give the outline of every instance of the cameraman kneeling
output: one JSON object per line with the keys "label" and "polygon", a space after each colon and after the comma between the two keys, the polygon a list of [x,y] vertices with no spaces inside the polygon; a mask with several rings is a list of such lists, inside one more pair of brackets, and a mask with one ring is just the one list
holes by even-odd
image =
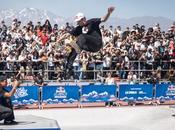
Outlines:
{"label": "cameraman kneeling", "polygon": [[16,90],[16,88],[20,85],[19,81],[15,80],[12,85],[13,86],[11,91],[9,93],[5,88],[7,85],[7,79],[6,77],[1,75],[0,78],[0,121],[3,120],[4,120],[4,124],[7,125],[14,125],[18,123],[15,120],[14,122],[15,117],[14,116],[13,107],[11,101],[11,99],[10,99],[14,94]]}

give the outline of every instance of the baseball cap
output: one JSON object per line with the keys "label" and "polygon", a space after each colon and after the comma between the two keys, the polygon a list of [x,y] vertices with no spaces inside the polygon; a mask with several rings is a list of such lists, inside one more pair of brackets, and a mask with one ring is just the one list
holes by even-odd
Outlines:
{"label": "baseball cap", "polygon": [[76,14],[74,21],[77,22],[81,20],[81,19],[85,17],[83,13],[80,12]]}
{"label": "baseball cap", "polygon": [[7,80],[6,76],[2,75],[0,75],[0,82]]}

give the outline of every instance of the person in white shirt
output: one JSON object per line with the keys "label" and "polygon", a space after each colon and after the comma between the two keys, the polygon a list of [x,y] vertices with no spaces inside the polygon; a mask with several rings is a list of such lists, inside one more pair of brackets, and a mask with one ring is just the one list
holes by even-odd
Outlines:
{"label": "person in white shirt", "polygon": [[105,84],[110,85],[114,85],[115,83],[115,81],[113,77],[112,78],[112,74],[113,73],[109,72],[108,71],[107,76],[105,80]]}

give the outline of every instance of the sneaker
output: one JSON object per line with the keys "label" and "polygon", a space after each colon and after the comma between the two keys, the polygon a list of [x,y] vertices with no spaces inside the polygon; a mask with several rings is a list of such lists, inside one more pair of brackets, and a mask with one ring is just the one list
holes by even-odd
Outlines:
{"label": "sneaker", "polygon": [[15,121],[14,120],[8,121],[7,121],[5,119],[4,124],[5,125],[17,125],[19,123]]}

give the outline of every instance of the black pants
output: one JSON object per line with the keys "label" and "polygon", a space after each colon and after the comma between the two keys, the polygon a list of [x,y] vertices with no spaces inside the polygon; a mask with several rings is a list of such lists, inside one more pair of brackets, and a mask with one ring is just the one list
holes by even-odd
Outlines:
{"label": "black pants", "polygon": [[8,120],[9,118],[12,114],[12,110],[10,108],[0,105],[0,120],[4,120],[2,119]]}
{"label": "black pants", "polygon": [[1,97],[0,100],[0,120],[4,120],[3,119],[6,121],[10,121],[14,120],[14,117],[13,106],[10,98]]}
{"label": "black pants", "polygon": [[[96,35],[80,34],[82,35],[79,35],[77,40],[77,44],[81,50],[83,50],[91,52],[95,52],[99,51],[102,47],[103,43],[102,42],[102,38],[98,35],[94,34]],[[77,55],[77,51],[76,53],[75,49],[72,49],[72,50],[67,59],[66,68],[67,69],[72,69],[72,66],[75,59]]]}

